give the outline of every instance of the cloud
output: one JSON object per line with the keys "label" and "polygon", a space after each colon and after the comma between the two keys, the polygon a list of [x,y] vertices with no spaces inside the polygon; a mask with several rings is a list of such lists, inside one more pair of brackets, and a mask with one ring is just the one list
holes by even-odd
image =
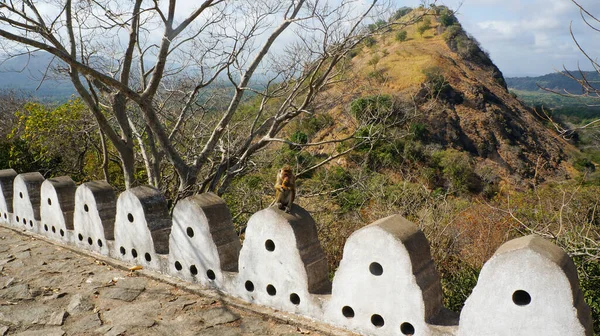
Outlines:
{"label": "cloud", "polygon": [[[573,32],[584,48],[590,51],[600,50],[600,34],[586,27],[580,16],[579,8],[569,0],[466,0],[461,9],[460,19],[467,31],[474,35],[505,74],[509,76],[526,75],[537,75],[552,72],[563,65],[569,68],[575,68],[578,62],[584,65],[588,64],[570,36],[569,26],[573,21]],[[600,2],[596,0],[580,0],[581,5],[591,12],[600,16]]]}

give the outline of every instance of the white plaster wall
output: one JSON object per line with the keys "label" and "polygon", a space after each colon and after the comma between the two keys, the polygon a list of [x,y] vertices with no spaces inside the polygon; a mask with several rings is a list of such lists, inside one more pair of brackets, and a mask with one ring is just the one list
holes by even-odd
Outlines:
{"label": "white plaster wall", "polygon": [[[273,206],[255,213],[249,220],[246,231],[246,236],[240,254],[239,266],[240,270],[236,282],[235,294],[247,301],[283,310],[317,318],[322,317],[322,309],[320,300],[308,293],[308,277],[298,249],[298,245],[303,246],[297,240],[287,215]],[[299,304],[293,304],[290,297],[295,293],[300,300]],[[274,246],[273,252],[266,249],[266,241],[272,241]],[[272,286],[275,290],[275,295],[270,295],[267,291],[267,286]],[[246,289],[247,282],[251,282],[253,286],[252,292]]]}
{"label": "white plaster wall", "polygon": [[38,173],[26,173],[24,174],[20,174],[15,178],[13,186],[13,209],[14,213],[13,216],[14,220],[13,225],[16,227],[24,228],[30,231],[40,232],[38,222],[40,218],[40,188],[44,179],[42,175]]}
{"label": "white plaster wall", "polygon": [[[587,334],[577,316],[571,284],[561,266],[532,249],[525,248],[494,256],[484,265],[477,284],[462,310],[459,328],[459,335],[466,336],[504,335],[509,336],[515,335],[526,336],[542,335],[549,336],[582,335],[591,335],[591,328]],[[517,305],[513,300],[514,293],[519,290],[527,292],[531,301],[527,304]]]}
{"label": "white plaster wall", "polygon": [[[143,205],[134,192],[130,189],[125,191],[119,195],[117,202],[117,209],[114,234],[115,238],[114,252],[114,256],[124,261],[151,269],[166,273],[166,268],[167,256],[159,257],[155,250],[155,243],[149,227],[152,225],[147,220]],[[167,239],[169,234],[167,231]]]}
{"label": "white plaster wall", "polygon": [[[168,261],[170,274],[191,282],[197,282],[208,287],[214,287],[225,289],[223,274],[221,270],[219,254],[215,243],[210,232],[210,228],[207,216],[203,210],[194,202],[189,197],[178,202],[173,211],[173,226],[171,232],[169,241],[170,251]],[[212,272],[213,281],[209,277],[208,271]]]}
{"label": "white plaster wall", "polygon": [[[421,289],[417,284],[409,253],[401,241],[374,223],[353,233],[346,242],[343,256],[334,278],[332,296],[326,307],[325,319],[339,326],[370,335],[405,335],[401,330],[401,325],[405,322],[404,329],[414,328],[414,335],[430,335],[431,331],[425,320],[425,306]],[[375,275],[369,270],[372,263],[375,274],[380,270],[384,271],[379,275]],[[343,309],[348,316],[344,316]]]}
{"label": "white plaster wall", "polygon": [[[40,214],[41,216],[40,233],[52,239],[64,242],[68,242],[69,238],[67,234],[67,216],[73,216],[73,201],[69,204],[61,204],[59,196],[51,179],[42,182],[41,189]],[[62,196],[64,197],[74,198],[75,184],[71,178],[65,176],[57,179],[58,183],[71,185],[69,189],[60,191],[72,194]]]}
{"label": "white plaster wall", "polygon": [[6,169],[4,170],[0,170],[0,224],[10,225],[12,220],[13,214],[12,205],[13,183],[14,179],[18,174],[12,169]]}
{"label": "white plaster wall", "polygon": [[[95,181],[82,184],[77,189],[75,195],[75,205],[73,219],[74,230],[71,232],[67,230],[67,236],[74,244],[83,249],[89,250],[104,255],[109,255],[110,251],[108,242],[108,238],[105,234],[105,230],[103,221],[100,215],[99,208],[99,203],[94,192],[103,188],[111,188],[106,182]],[[110,223],[105,224],[110,225]]]}

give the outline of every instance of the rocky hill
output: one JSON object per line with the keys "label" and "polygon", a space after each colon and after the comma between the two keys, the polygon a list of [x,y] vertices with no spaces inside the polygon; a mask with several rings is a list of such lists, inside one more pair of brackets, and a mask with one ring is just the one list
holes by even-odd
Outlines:
{"label": "rocky hill", "polygon": [[336,124],[322,133],[322,139],[349,134],[361,124],[352,108],[353,103],[362,98],[386,97],[405,115],[415,112],[404,126],[425,148],[454,149],[467,152],[475,158],[478,164],[490,167],[503,179],[519,183],[525,180],[564,177],[568,175],[569,167],[566,153],[577,149],[555,135],[534,112],[509,92],[502,74],[474,39],[464,31],[454,16],[438,12],[438,15],[427,16],[424,20],[403,30],[391,29],[375,39],[369,40],[350,55],[351,69],[347,75],[347,81],[331,89],[343,97],[334,104],[328,113],[335,117]]}

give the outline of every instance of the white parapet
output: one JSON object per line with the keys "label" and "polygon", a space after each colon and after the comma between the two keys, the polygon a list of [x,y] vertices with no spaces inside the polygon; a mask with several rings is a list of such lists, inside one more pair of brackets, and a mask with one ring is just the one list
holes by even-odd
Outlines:
{"label": "white parapet", "polygon": [[73,230],[73,215],[75,203],[75,194],[77,187],[74,181],[68,176],[46,179],[41,186],[41,201],[40,210],[41,218],[40,233],[52,239],[68,243],[67,230]]}
{"label": "white parapet", "polygon": [[488,262],[483,266],[476,286],[466,302],[461,314],[458,335],[465,336],[505,335],[536,336],[592,335],[592,323],[589,308],[584,301],[578,283],[575,265],[569,257],[561,248],[538,236],[531,235],[512,240],[502,245]]}
{"label": "white parapet", "polygon": [[169,265],[169,274],[193,282],[198,282],[207,287],[215,287],[225,291],[230,287],[229,278],[223,276],[223,271],[238,272],[238,261],[241,245],[238,237],[234,229],[231,215],[227,206],[223,200],[213,193],[206,193],[189,197],[179,201],[173,211],[173,225],[170,236],[169,243],[170,248],[168,261]]}
{"label": "white parapet", "polygon": [[332,297],[326,306],[325,319],[339,326],[370,335],[432,335],[432,331],[428,323],[442,311],[442,292],[439,278],[430,255],[429,244],[423,233],[416,226],[399,215],[394,215],[377,221],[353,233],[348,239],[344,247],[343,258],[333,280]]}
{"label": "white parapet", "polygon": [[124,191],[119,195],[117,203],[117,213],[115,221],[115,245],[114,256],[124,261],[162,272],[167,273],[167,256],[169,252],[169,238],[172,222],[168,212],[167,203],[162,193],[157,189],[147,186],[141,186]]}
{"label": "white parapet", "polygon": [[116,196],[112,186],[104,181],[93,181],[82,184],[78,187],[75,193],[75,206],[73,218],[73,232],[67,231],[67,237],[75,244],[81,248],[105,255],[109,255],[111,251],[108,243],[114,240],[114,224],[116,212]]}
{"label": "white parapet", "polygon": [[13,225],[19,227],[25,228],[30,231],[39,232],[38,222],[40,219],[40,188],[45,178],[37,172],[19,174],[15,177],[13,185],[13,219],[14,217]]}
{"label": "white parapet", "polygon": [[329,293],[331,287],[328,277],[328,270],[326,257],[319,243],[315,222],[307,211],[294,204],[291,213],[286,213],[274,207],[267,208],[256,213],[249,219],[241,252],[239,264],[240,270],[236,282],[235,294],[248,301],[268,306],[278,309],[318,318],[322,317],[321,303],[315,294]]}
{"label": "white parapet", "polygon": [[13,184],[14,180],[17,175],[16,171],[12,169],[5,169],[0,171],[0,223],[10,226],[13,215]]}

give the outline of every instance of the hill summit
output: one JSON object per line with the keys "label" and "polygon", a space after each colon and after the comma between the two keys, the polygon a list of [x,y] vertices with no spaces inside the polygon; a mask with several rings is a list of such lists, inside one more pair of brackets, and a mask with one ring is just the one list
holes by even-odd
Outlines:
{"label": "hill summit", "polygon": [[[320,134],[323,139],[346,135],[370,122],[364,119],[365,106],[374,101],[397,110],[389,115],[403,113],[406,122],[402,127],[410,132],[406,138],[413,140],[403,143],[405,154],[411,150],[427,151],[452,150],[469,153],[479,166],[485,166],[492,169],[497,177],[517,183],[567,175],[566,152],[576,149],[544,127],[543,120],[508,91],[503,75],[475,40],[462,27],[452,12],[445,7],[434,7],[434,13],[425,15],[419,22],[401,29],[391,28],[375,37],[367,39],[349,55],[350,70],[345,81],[329,89],[343,96],[328,111],[340,122]],[[424,9],[415,9],[398,18],[391,18],[399,23],[410,20],[423,13]],[[357,115],[357,106],[363,106],[362,115]]]}

